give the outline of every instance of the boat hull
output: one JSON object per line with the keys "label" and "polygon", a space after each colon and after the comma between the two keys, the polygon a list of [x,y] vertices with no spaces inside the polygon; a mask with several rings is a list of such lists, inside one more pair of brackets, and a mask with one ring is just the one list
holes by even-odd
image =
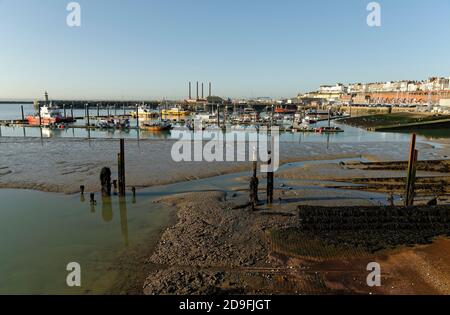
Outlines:
{"label": "boat hull", "polygon": [[68,119],[59,117],[50,118],[46,118],[42,117],[40,120],[38,116],[28,116],[27,119],[29,125],[40,125],[38,124],[45,125],[51,125],[61,123],[69,122],[73,122],[73,120],[72,118]]}

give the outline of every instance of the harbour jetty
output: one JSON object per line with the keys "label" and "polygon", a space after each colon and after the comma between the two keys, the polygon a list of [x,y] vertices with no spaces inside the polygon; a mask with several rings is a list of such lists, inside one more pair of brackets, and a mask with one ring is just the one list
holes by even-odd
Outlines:
{"label": "harbour jetty", "polygon": [[339,122],[356,127],[364,128],[368,130],[375,131],[408,130],[413,130],[417,128],[435,128],[450,127],[450,115],[439,115],[427,113],[409,113],[405,112],[403,113],[399,113],[383,114],[353,117],[344,118],[339,120]]}

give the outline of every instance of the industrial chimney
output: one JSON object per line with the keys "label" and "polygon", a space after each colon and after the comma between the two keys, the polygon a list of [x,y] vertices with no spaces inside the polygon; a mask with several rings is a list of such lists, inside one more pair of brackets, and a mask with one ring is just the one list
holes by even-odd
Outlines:
{"label": "industrial chimney", "polygon": [[191,98],[191,82],[189,82],[189,101]]}
{"label": "industrial chimney", "polygon": [[199,98],[199,83],[197,80],[196,85],[196,91],[197,101]]}
{"label": "industrial chimney", "polygon": [[204,84],[202,81],[201,90],[201,97],[203,100],[204,96]]}
{"label": "industrial chimney", "polygon": [[211,94],[211,82],[209,82],[209,97],[213,96]]}

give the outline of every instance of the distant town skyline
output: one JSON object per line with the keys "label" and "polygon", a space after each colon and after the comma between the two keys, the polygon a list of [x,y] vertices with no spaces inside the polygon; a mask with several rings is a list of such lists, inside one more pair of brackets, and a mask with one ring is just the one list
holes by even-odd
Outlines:
{"label": "distant town skyline", "polygon": [[235,98],[270,97],[274,98],[289,97],[315,90],[322,85],[410,80],[423,80],[433,76],[450,77],[450,43],[446,39],[450,34],[450,1],[434,0],[425,2],[401,0],[395,1],[378,1],[381,6],[381,27],[369,27],[366,22],[368,0],[334,1],[329,0],[309,1],[236,1],[217,1],[197,0],[192,2],[179,0],[149,1],[119,1],[115,0],[77,1],[81,8],[81,27],[69,27],[66,23],[68,1],[0,0],[0,100],[24,100],[41,99],[46,89],[53,99],[115,99],[119,100],[184,99],[188,93],[188,82],[213,82],[213,95]]}

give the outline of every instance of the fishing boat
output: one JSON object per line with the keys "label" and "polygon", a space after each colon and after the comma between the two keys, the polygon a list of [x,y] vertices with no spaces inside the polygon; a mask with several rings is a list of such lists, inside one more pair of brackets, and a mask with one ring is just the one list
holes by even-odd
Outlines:
{"label": "fishing boat", "polygon": [[199,113],[194,116],[194,120],[198,122],[200,122],[208,124],[213,124],[218,122],[217,114],[201,113]]}
{"label": "fishing boat", "polygon": [[318,133],[338,133],[343,132],[345,131],[338,127],[319,127],[314,130]]}
{"label": "fishing boat", "polygon": [[258,113],[252,108],[245,108],[240,120],[240,123],[249,124],[247,123],[257,122],[258,120]]}
{"label": "fishing boat", "polygon": [[168,131],[172,129],[172,125],[169,123],[161,121],[156,121],[150,122],[152,121],[148,122],[142,122],[140,126],[140,129],[146,131],[157,132]]}
{"label": "fishing boat", "polygon": [[295,114],[296,110],[297,109],[293,109],[278,107],[276,108],[275,108],[274,112],[280,114]]}
{"label": "fishing boat", "polygon": [[144,104],[143,104],[139,106],[136,111],[132,112],[131,114],[133,118],[139,117],[139,119],[146,120],[154,119],[159,117],[159,112],[157,111],[151,110],[147,108]]}
{"label": "fishing boat", "polygon": [[61,123],[67,122],[71,122],[74,120],[71,118],[65,118],[61,113],[58,107],[54,107],[50,102],[50,106],[45,105],[40,108],[40,114],[31,115],[27,116],[27,120],[29,125],[55,125]]}
{"label": "fishing boat", "polygon": [[130,123],[129,119],[121,119],[108,118],[104,119],[101,119],[97,121],[96,127],[103,129],[129,129],[130,127]]}
{"label": "fishing boat", "polygon": [[316,124],[318,120],[317,118],[310,116],[305,116],[302,121],[303,123],[308,124]]}
{"label": "fishing boat", "polygon": [[189,115],[189,112],[181,109],[177,107],[174,107],[170,109],[163,109],[162,111],[162,115],[167,116],[185,116]]}

